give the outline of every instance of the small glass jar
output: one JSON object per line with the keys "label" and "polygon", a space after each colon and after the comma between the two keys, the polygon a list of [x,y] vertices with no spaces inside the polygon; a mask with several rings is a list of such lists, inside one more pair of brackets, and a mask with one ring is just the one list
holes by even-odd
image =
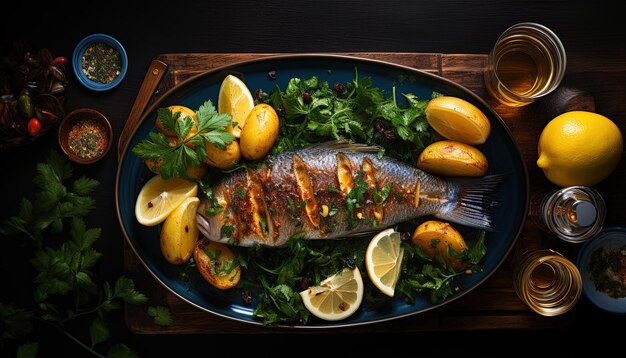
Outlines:
{"label": "small glass jar", "polygon": [[582,186],[571,186],[533,197],[530,204],[529,215],[529,220],[546,232],[556,236],[560,239],[574,243],[581,243],[593,237],[601,231],[606,214],[606,203],[598,191],[590,187]]}
{"label": "small glass jar", "polygon": [[556,251],[548,249],[542,249],[525,252],[519,262],[514,268],[514,288],[518,297],[534,311],[545,316],[557,316],[565,313],[575,306],[582,294],[582,281],[580,273],[576,265]]}

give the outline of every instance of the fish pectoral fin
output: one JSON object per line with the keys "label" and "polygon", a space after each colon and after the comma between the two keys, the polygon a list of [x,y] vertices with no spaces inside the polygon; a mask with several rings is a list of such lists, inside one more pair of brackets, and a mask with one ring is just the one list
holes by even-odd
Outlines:
{"label": "fish pectoral fin", "polygon": [[208,238],[210,235],[210,227],[208,222],[204,216],[199,212],[196,215],[196,225],[198,229],[203,236]]}

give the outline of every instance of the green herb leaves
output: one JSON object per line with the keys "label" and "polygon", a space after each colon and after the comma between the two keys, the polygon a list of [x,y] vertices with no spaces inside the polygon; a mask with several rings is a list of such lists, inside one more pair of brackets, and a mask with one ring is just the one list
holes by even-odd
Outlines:
{"label": "green herb leaves", "polygon": [[202,180],[199,182],[199,186],[202,193],[206,198],[208,202],[205,209],[205,213],[208,217],[218,214],[225,209],[219,203],[213,192],[210,184]]}
{"label": "green herb leaves", "polygon": [[149,316],[153,318],[154,323],[161,326],[169,326],[173,322],[171,312],[167,307],[159,305],[149,307],[147,312]]}
{"label": "green herb leaves", "polygon": [[[222,149],[235,138],[224,130],[233,118],[228,114],[221,114],[217,112],[211,101],[207,101],[195,112],[197,120],[186,115],[181,117],[181,112],[173,112],[168,108],[157,109],[158,117],[164,129],[173,132],[176,136],[175,140],[157,132],[149,132],[149,140],[144,140],[135,146],[132,151],[143,160],[151,160],[160,163],[159,172],[164,179],[175,177],[187,178],[187,167],[198,167],[207,156],[206,147],[207,142],[218,148]],[[197,125],[197,131],[192,131],[194,125]]]}
{"label": "green herb leaves", "polygon": [[33,180],[37,190],[34,203],[24,197],[19,205],[18,215],[8,218],[0,227],[0,233],[7,235],[23,234],[34,240],[40,245],[42,240],[41,231],[50,227],[52,233],[60,233],[63,229],[63,221],[76,217],[84,216],[95,207],[95,200],[88,196],[99,185],[98,181],[82,177],[78,179],[73,183],[71,192],[62,182],[72,177],[72,169],[66,160],[56,152],[52,152],[49,160],[45,163],[38,163],[36,167],[36,175]]}
{"label": "green herb leaves", "polygon": [[486,248],[484,243],[485,237],[485,231],[479,231],[467,239],[468,249],[463,252],[448,252],[454,257],[468,261],[468,271],[457,272],[442,259],[441,254],[433,261],[419,246],[407,243],[403,244],[405,254],[402,266],[402,271],[396,289],[408,302],[414,302],[416,293],[425,293],[429,294],[431,302],[435,303],[447,298],[455,293],[460,289],[455,283],[455,278],[468,273],[482,271],[481,261],[486,253]]}
{"label": "green herb leaves", "polygon": [[345,86],[339,83],[331,88],[327,82],[320,82],[316,76],[308,79],[292,78],[283,92],[278,86],[262,99],[284,114],[281,119],[280,135],[272,150],[273,154],[302,148],[322,141],[334,139],[347,139],[357,142],[362,142],[383,147],[388,155],[413,163],[421,151],[432,141],[424,111],[428,100],[418,100],[414,94],[404,94],[407,106],[401,107],[397,104],[394,87],[392,97],[386,98],[380,89],[373,87],[371,78],[367,77],[359,79],[355,70],[355,79]]}
{"label": "green herb leaves", "polygon": [[[147,297],[135,289],[133,280],[122,276],[117,279],[113,287],[108,282],[98,283],[93,271],[103,254],[96,250],[95,245],[102,232],[100,228],[88,228],[83,218],[95,207],[95,200],[89,196],[99,185],[98,181],[83,177],[72,182],[70,187],[65,183],[72,177],[72,167],[58,154],[53,152],[47,163],[37,163],[37,173],[33,181],[36,187],[34,202],[23,197],[17,215],[4,220],[0,231],[6,235],[16,234],[32,238],[28,243],[33,253],[30,262],[34,268],[33,291],[34,307],[27,309],[0,303],[0,319],[1,339],[15,339],[33,332],[33,322],[43,323],[57,330],[95,355],[100,355],[95,349],[110,337],[105,319],[107,313],[120,308],[120,303],[139,304],[146,301]],[[74,321],[85,321],[89,324],[89,344],[85,344],[71,334],[68,328]],[[32,357],[40,348],[36,342],[29,342],[17,348],[17,356]],[[129,357],[135,354],[127,347],[118,343],[109,349],[109,356]],[[55,234],[54,239],[48,238],[46,234]]]}

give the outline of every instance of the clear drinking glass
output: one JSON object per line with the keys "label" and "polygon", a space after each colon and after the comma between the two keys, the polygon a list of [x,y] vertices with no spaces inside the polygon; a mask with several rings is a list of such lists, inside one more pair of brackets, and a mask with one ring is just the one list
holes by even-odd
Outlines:
{"label": "clear drinking glass", "polygon": [[562,240],[574,243],[582,243],[598,234],[603,227],[606,211],[606,205],[604,199],[598,191],[590,187],[584,186],[572,186],[552,191],[546,194],[538,194],[531,199],[528,220],[544,231],[557,237]]}
{"label": "clear drinking glass", "polygon": [[580,273],[576,265],[556,251],[548,249],[542,249],[525,252],[514,269],[514,288],[519,298],[532,309],[539,314],[546,316],[555,316],[565,313],[575,306],[582,294],[582,281]]}
{"label": "clear drinking glass", "polygon": [[549,29],[541,24],[525,22],[511,26],[500,35],[488,57],[487,69],[484,74],[485,85],[490,94],[506,105],[514,107],[525,106],[550,93],[558,87],[564,75],[566,67],[566,55],[564,47],[559,38]]}

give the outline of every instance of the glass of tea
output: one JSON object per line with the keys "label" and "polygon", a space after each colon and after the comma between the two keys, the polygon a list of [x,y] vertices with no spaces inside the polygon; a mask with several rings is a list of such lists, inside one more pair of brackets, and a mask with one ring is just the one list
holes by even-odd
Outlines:
{"label": "glass of tea", "polygon": [[564,75],[566,67],[566,55],[564,47],[559,38],[549,29],[541,24],[526,22],[511,26],[500,35],[488,57],[487,69],[484,74],[486,89],[503,104],[514,107],[519,107],[527,105],[548,94],[558,87]]}
{"label": "glass of tea", "polygon": [[562,314],[568,311],[576,305],[582,293],[582,278],[576,265],[556,251],[548,249],[540,249],[525,252],[514,267],[514,274],[513,283],[515,291],[520,299],[536,312],[545,316],[554,316]]}

